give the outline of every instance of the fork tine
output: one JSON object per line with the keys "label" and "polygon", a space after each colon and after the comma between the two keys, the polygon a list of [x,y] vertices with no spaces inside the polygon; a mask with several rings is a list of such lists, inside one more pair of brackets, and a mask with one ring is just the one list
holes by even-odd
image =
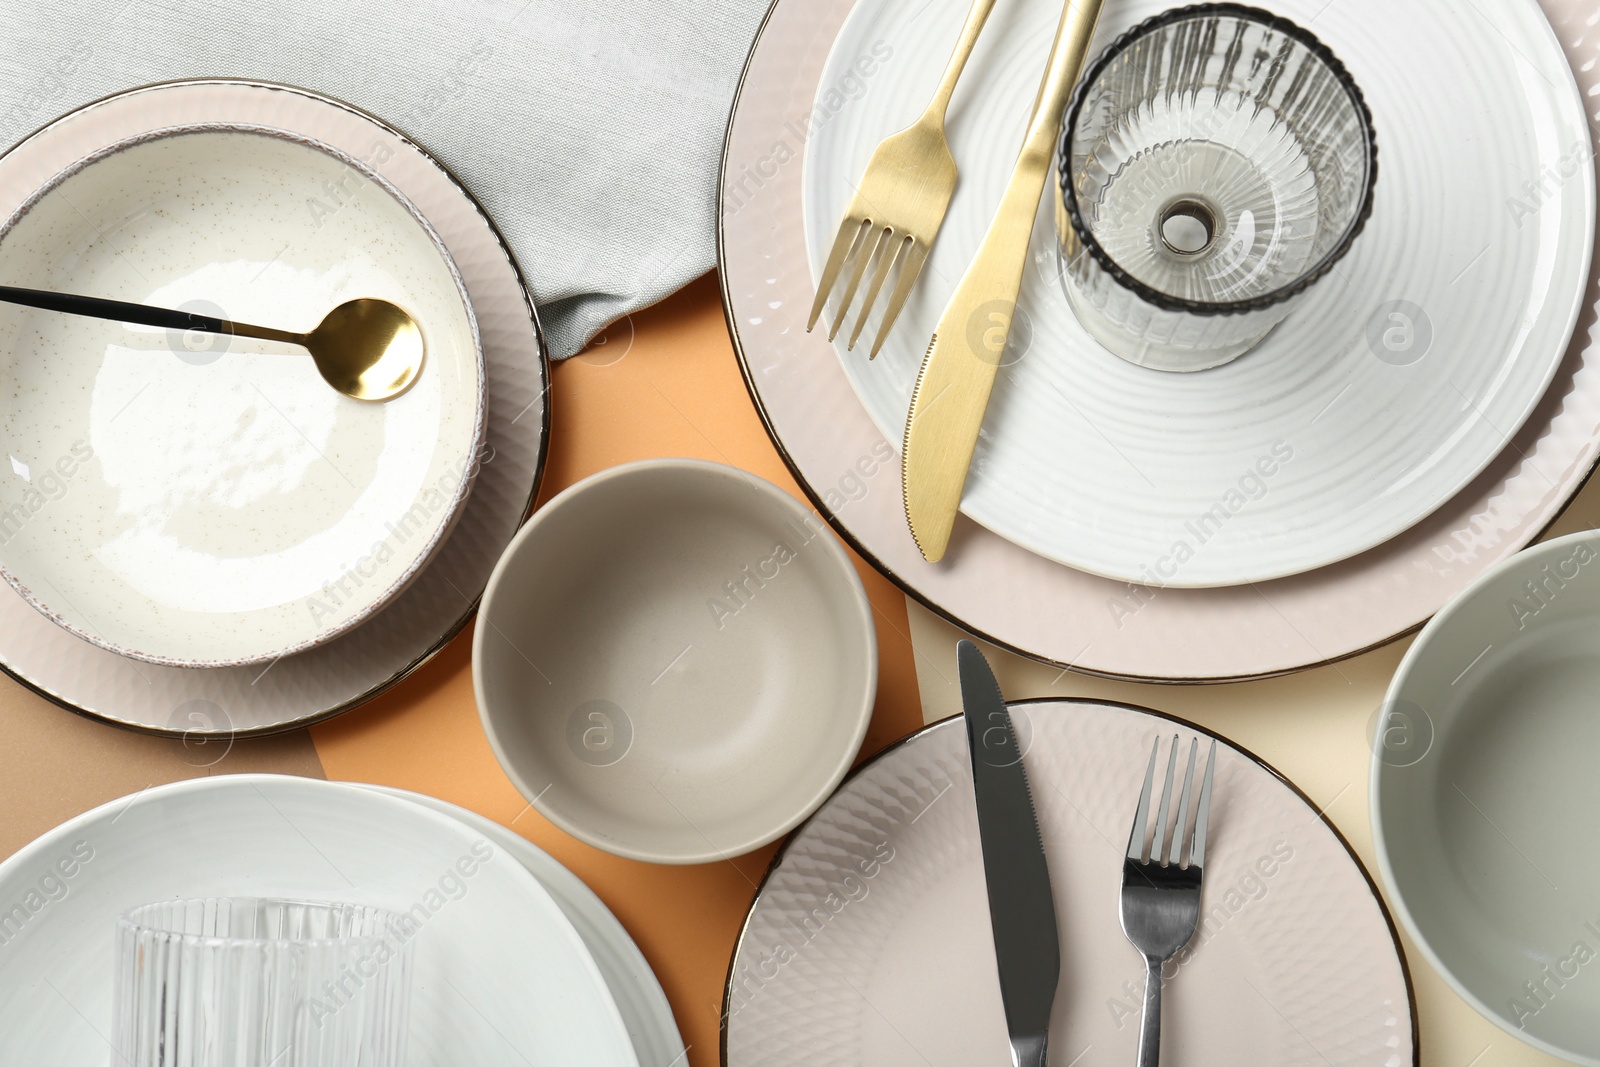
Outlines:
{"label": "fork tine", "polygon": [[860,312],[847,346],[847,350],[853,350],[860,336],[880,292],[895,262],[903,259],[906,248],[911,242],[909,236],[897,241],[893,241],[892,232],[885,239],[879,260],[862,303]]}
{"label": "fork tine", "polygon": [[828,336],[829,341],[833,341],[842,327],[869,265],[878,255],[881,248],[888,239],[891,232],[887,227],[881,228],[869,221],[872,230],[863,242]]}
{"label": "fork tine", "polygon": [[1159,736],[1153,746],[1137,809],[1130,836],[1127,858],[1135,862],[1144,862],[1144,841],[1147,828],[1150,801],[1160,742]]}
{"label": "fork tine", "polygon": [[869,354],[869,360],[875,359],[906,302],[910,292],[928,257],[928,249],[908,238],[904,260],[900,275],[893,290],[875,339]]}
{"label": "fork tine", "polygon": [[1216,741],[1212,740],[1203,783],[1199,799],[1193,840],[1190,851],[1190,867],[1201,867],[1204,862],[1216,751]]}
{"label": "fork tine", "polygon": [[1197,739],[1191,739],[1191,744],[1176,822],[1174,826],[1168,861],[1168,866],[1176,866],[1180,863],[1181,850],[1188,835],[1188,820],[1191,807],[1193,781],[1197,754]]}
{"label": "fork tine", "polygon": [[866,219],[852,225],[852,219],[847,215],[841,224],[818,286],[807,327],[808,332],[815,328],[840,273],[851,252],[862,240],[869,225]]}
{"label": "fork tine", "polygon": [[1170,751],[1165,780],[1158,811],[1153,839],[1150,848],[1150,861],[1159,863],[1164,852],[1168,823],[1168,815],[1174,781],[1177,755],[1178,739],[1174,734]]}

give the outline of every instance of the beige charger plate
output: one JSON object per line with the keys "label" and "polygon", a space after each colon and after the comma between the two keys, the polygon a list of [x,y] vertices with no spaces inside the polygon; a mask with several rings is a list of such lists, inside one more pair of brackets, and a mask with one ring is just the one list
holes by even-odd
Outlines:
{"label": "beige charger plate", "polygon": [[[1345,561],[1285,579],[1219,589],[1154,589],[1101,578],[1041,558],[966,519],[958,521],[949,556],[938,566],[925,563],[905,527],[896,452],[863,408],[823,333],[806,334],[804,314],[813,293],[802,206],[803,153],[810,123],[830,120],[814,112],[822,73],[852,0],[780,0],[770,12],[749,60],[725,144],[719,246],[725,310],[748,386],[776,445],[802,486],[849,543],[910,595],[937,613],[997,645],[1031,657],[1097,675],[1172,682],[1223,681],[1281,674],[1352,656],[1414,629],[1478,574],[1536,539],[1583,484],[1600,453],[1600,366],[1590,340],[1600,288],[1592,272],[1575,338],[1534,412],[1482,474],[1443,507],[1391,541]],[[1600,83],[1600,39],[1585,24],[1590,10],[1574,0],[1546,0],[1544,10],[1557,26],[1584,93]]]}
{"label": "beige charger plate", "polygon": [[135,89],[85,106],[46,126],[0,158],[0,202],[20,202],[56,174],[97,149],[158,128],[221,121],[279,129],[332,146],[364,162],[404,195],[436,231],[460,272],[480,328],[487,396],[485,446],[471,461],[477,473],[461,517],[431,561],[394,602],[358,628],[314,649],[250,668],[186,669],[137,662],[81,641],[45,618],[8,589],[0,590],[0,667],[57,704],[115,724],[187,738],[265,734],[305,725],[344,711],[387,689],[437,652],[470,619],[496,561],[530,510],[544,466],[548,439],[548,361],[538,323],[515,261],[480,206],[454,176],[401,133],[349,105],[296,88],[243,81],[206,80],[171,83]]}

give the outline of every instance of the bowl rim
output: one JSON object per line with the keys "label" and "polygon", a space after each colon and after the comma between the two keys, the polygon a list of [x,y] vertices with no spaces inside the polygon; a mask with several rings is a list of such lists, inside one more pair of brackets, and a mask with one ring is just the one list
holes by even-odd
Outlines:
{"label": "bowl rim", "polygon": [[[1157,309],[1203,316],[1244,314],[1281,304],[1302,293],[1332,270],[1349,250],[1370,219],[1379,167],[1379,153],[1371,110],[1358,84],[1335,53],[1309,30],[1284,17],[1253,6],[1230,2],[1196,4],[1170,9],[1142,21],[1118,36],[1101,52],[1080,79],[1062,118],[1058,143],[1057,186],[1075,238],[1117,284]],[[1241,301],[1193,301],[1169,295],[1132,276],[1106,252],[1084,219],[1071,178],[1071,142],[1090,88],[1107,66],[1130,47],[1154,31],[1179,22],[1214,16],[1227,17],[1264,26],[1297,41],[1324,64],[1355,106],[1366,150],[1366,173],[1359,207],[1337,243],[1314,265],[1280,288]]]}
{"label": "bowl rim", "polygon": [[[1386,764],[1375,732],[1367,738],[1370,747],[1368,801],[1374,855],[1393,910],[1415,944],[1447,985],[1479,1014],[1522,1043],[1584,1067],[1600,1067],[1600,1053],[1586,1053],[1570,1050],[1521,1028],[1472,990],[1445,962],[1422,931],[1407,900],[1404,882],[1397,878],[1390,857],[1392,848],[1384,830],[1382,787]],[[1582,542],[1600,548],[1600,531],[1581,530],[1532,545],[1491,567],[1455,595],[1422,629],[1404,655],[1385,692],[1383,707],[1393,702],[1443,631],[1491,585],[1508,573],[1529,568]],[[1382,730],[1381,716],[1374,729]]]}
{"label": "bowl rim", "polygon": [[[0,559],[0,576],[31,606],[55,624],[91,644],[128,659],[177,668],[217,669],[271,662],[318,647],[363,624],[402,593],[436,554],[459,518],[475,480],[487,432],[486,360],[479,322],[457,262],[431,223],[405,194],[364,161],[321,140],[276,126],[226,120],[160,126],[105,144],[74,161],[39,185],[0,225],[0,245],[40,202],[71,178],[105,160],[142,145],[194,134],[240,134],[266,137],[316,151],[359,173],[393,199],[420,228],[450,275],[468,323],[474,371],[474,417],[461,470],[452,496],[426,542],[420,545],[406,568],[374,595],[360,611],[289,644],[242,656],[204,658],[151,652],[122,645],[69,620],[50,605]],[[0,159],[40,134],[73,117],[75,110],[46,123],[0,155]]]}
{"label": "bowl rim", "polygon": [[[567,487],[539,508],[512,540],[491,574],[481,603],[472,646],[473,689],[480,720],[498,763],[530,806],[566,833],[599,849],[629,859],[668,865],[687,865],[729,860],[771,843],[800,825],[827,800],[854,765],[872,718],[878,688],[879,656],[874,611],[854,561],[825,521],[799,499],[759,475],[728,464],[686,457],[659,457],[625,463],[596,472]],[[852,728],[838,759],[812,790],[811,799],[767,829],[727,849],[675,850],[631,845],[599,834],[545,801],[546,790],[532,788],[513,761],[496,730],[495,719],[505,711],[491,709],[485,686],[485,632],[498,629],[493,617],[506,574],[515,559],[542,535],[543,528],[559,513],[603,484],[621,480],[670,477],[676,475],[739,481],[758,491],[765,501],[762,507],[797,521],[812,520],[831,566],[854,591],[855,621],[863,642],[847,642],[861,648],[862,687],[856,706],[851,710]]]}

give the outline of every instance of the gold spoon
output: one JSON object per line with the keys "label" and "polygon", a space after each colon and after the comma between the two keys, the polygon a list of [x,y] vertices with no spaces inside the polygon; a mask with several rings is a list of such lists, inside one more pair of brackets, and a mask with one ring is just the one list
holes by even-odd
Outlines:
{"label": "gold spoon", "polygon": [[296,333],[136,303],[0,285],[0,301],[64,313],[177,330],[249,337],[293,344],[307,349],[325,381],[340,393],[361,401],[387,401],[402,395],[415,383],[424,364],[425,348],[420,329],[409,314],[391,302],[373,298],[356,299],[337,306],[309,333]]}

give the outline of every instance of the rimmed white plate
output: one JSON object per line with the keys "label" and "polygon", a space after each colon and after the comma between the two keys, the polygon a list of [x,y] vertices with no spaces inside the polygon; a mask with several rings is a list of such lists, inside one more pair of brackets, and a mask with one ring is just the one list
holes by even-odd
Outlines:
{"label": "rimmed white plate", "polygon": [[[1555,37],[1533,3],[1499,5],[1493,27],[1442,0],[1393,5],[1382,0],[1277,0],[1264,6],[1309,28],[1344,61],[1371,105],[1378,134],[1379,168],[1373,215],[1350,254],[1293,315],[1243,358],[1203,373],[1182,375],[1144,369],[1109,354],[1077,323],[1060,286],[1052,196],[1041,205],[1030,269],[1019,298],[1027,330],[996,383],[962,503],[968,516],[1033,552],[1096,574],[1148,585],[1203,587],[1261,581],[1324,566],[1382,543],[1439,507],[1480,472],[1532,410],[1567,349],[1587,281],[1594,224],[1594,186],[1584,109]],[[985,30],[955,103],[949,129],[962,180],[920,284],[877,361],[837,346],[842,365],[875,424],[890,441],[901,441],[916,375],[945,302],[980,243],[1007,182],[1061,9],[1053,0],[1019,0]],[[821,76],[816,107],[825,111],[842,84],[863,84],[806,142],[804,201],[810,259],[818,276],[857,177],[878,142],[916,117],[932,91],[968,6],[963,0],[859,4],[842,26]],[[1092,51],[1165,6],[1158,0],[1108,4]],[[1555,174],[1524,207],[1530,176]]]}
{"label": "rimmed white plate", "polygon": [[505,1063],[589,1063],[630,1067],[637,1063],[626,1031],[592,958],[556,903],[517,859],[453,818],[357,787],[283,775],[215,776],[153,788],[101,806],[48,832],[0,865],[0,899],[12,907],[0,951],[0,1060],[10,1063],[106,1063],[112,992],[111,937],[116,916],[133,905],[180,896],[271,895],[366,903],[409,914],[415,919],[416,970],[408,1064]]}
{"label": "rimmed white plate", "polygon": [[322,643],[364,621],[401,591],[441,543],[465,503],[484,429],[483,370],[476,321],[459,272],[423,215],[360,159],[296,133],[264,127],[209,123],[164,128],[97,148],[18,203],[0,198],[0,283],[95,295],[305,332],[347,299],[379,297],[408,310],[420,327],[427,355],[419,379],[403,396],[382,405],[351,400],[328,387],[304,349],[279,343],[157,330],[7,305],[0,306],[1,451],[11,460],[0,474],[0,573],[34,606],[81,638],[121,655],[173,666],[210,667],[260,663]]}
{"label": "rimmed white plate", "polygon": [[[1011,1060],[994,961],[965,729],[953,718],[920,731],[863,766],[788,843],[759,889],[732,959],[724,1013],[723,1062],[731,1067],[837,1064],[1003,1065]],[[1218,745],[1200,929],[1170,965],[1164,990],[1163,1043],[1173,1061],[1199,1065],[1361,1063],[1395,1067],[1418,1062],[1414,1005],[1398,941],[1375,888],[1349,847],[1303,795],[1259,760],[1223,741]],[[1062,947],[1062,972],[1050,1026],[1051,1063],[1129,1064],[1136,1060],[1144,965],[1117,922],[1123,856],[1152,742],[1176,734],[1187,744],[1195,729],[1142,708],[1085,701],[1043,701],[1012,704],[1049,865]]]}
{"label": "rimmed white plate", "polygon": [[1600,851],[1593,847],[1600,786],[1592,765],[1600,740],[1595,703],[1600,677],[1600,534],[1588,530],[1535,546],[1492,569],[1443,609],[1416,639],[1396,673],[1375,728],[1370,783],[1372,829],[1378,861],[1395,909],[1420,949],[1463,999],[1514,1037],[1571,1062],[1600,1066],[1600,985],[1591,973],[1600,963]]}
{"label": "rimmed white plate", "polygon": [[640,1067],[681,1067],[686,1052],[669,1004],[657,978],[632,938],[601,900],[579,878],[544,851],[516,833],[463,807],[423,794],[375,785],[362,785],[366,789],[407,800],[449,815],[482,835],[525,866],[547,890],[583,940],[607,984],[633,1042]]}
{"label": "rimmed white plate", "polygon": [[484,446],[469,462],[477,474],[460,517],[429,564],[391,605],[360,626],[322,646],[259,666],[208,670],[171,668],[126,659],[77,639],[8,592],[0,598],[0,667],[62,705],[121,725],[191,737],[273,732],[324,718],[374,696],[425,661],[466,623],[501,552],[529,511],[543,467],[548,434],[548,367],[535,315],[512,257],[470,194],[432,158],[393,129],[348,105],[297,89],[238,81],[200,81],[154,86],[107,98],[60,119],[0,158],[0,192],[24,196],[97,147],[170,126],[222,121],[292,131],[360,159],[407,198],[429,222],[457,264],[477,318],[484,351],[487,398]]}
{"label": "rimmed white plate", "polygon": [[[803,208],[804,144],[840,118],[814,113],[823,71],[852,0],[778,0],[755,44],[732,117],[724,160],[719,253],[726,311],[747,383],[775,443],[815,503],[860,553],[924,605],[999,646],[1088,673],[1165,681],[1218,681],[1285,673],[1359,653],[1416,627],[1473,577],[1537,537],[1584,482],[1600,449],[1600,377],[1590,341],[1600,289],[1591,274],[1583,318],[1551,385],[1520,430],[1505,425],[1506,446],[1466,488],[1415,526],[1358,556],[1304,574],[1242,586],[1194,590],[1105,579],[1039,556],[971,521],[957,520],[950,555],[939,566],[925,563],[906,529],[898,481],[897,438],[883,433],[866,411],[825,337],[803,329],[813,287]],[[1600,40],[1587,21],[1593,10],[1575,0],[1545,0],[1584,91],[1600,83]],[[1452,42],[1467,34],[1506,41],[1475,7],[1440,31]],[[1496,8],[1508,26],[1540,31],[1550,40],[1535,5],[1518,1]],[[836,106],[873,91],[885,58],[839,90]],[[1561,90],[1527,69],[1530,92]],[[890,64],[907,53],[894,41],[884,41]],[[1552,226],[1554,216],[1541,213],[1524,225]],[[1333,9],[1309,24],[1320,32]]]}

